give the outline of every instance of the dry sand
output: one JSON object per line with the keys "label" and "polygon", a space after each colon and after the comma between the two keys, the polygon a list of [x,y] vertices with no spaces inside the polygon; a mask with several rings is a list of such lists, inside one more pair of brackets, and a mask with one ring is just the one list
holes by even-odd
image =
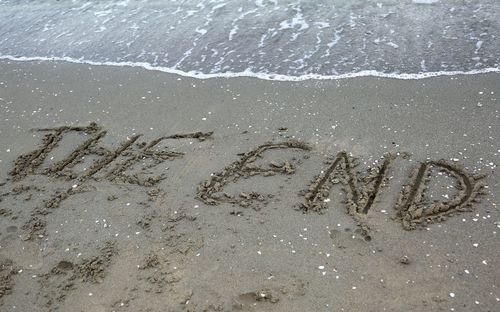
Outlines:
{"label": "dry sand", "polygon": [[500,311],[499,184],[500,142],[500,74],[490,74],[409,80],[362,78],[332,81],[276,82],[245,78],[200,80],[138,69],[48,62],[0,62],[0,311],[454,311]]}

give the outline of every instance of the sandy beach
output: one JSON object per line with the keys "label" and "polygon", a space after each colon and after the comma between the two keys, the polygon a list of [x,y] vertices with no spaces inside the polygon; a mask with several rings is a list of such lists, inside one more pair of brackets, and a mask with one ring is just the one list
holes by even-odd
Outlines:
{"label": "sandy beach", "polygon": [[500,310],[500,214],[499,210],[500,116],[500,73],[461,75],[409,80],[368,77],[322,81],[282,82],[240,77],[199,79],[129,67],[97,66],[59,62],[19,62],[2,60],[0,70],[0,311],[496,311]]}

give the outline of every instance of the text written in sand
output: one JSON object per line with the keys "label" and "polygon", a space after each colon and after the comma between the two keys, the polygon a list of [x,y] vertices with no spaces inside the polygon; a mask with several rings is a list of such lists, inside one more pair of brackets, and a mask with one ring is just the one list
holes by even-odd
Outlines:
{"label": "text written in sand", "polygon": [[[66,126],[54,128],[36,129],[40,132],[46,132],[40,145],[33,151],[18,157],[10,173],[14,181],[20,181],[31,175],[39,175],[70,181],[71,185],[67,190],[58,192],[44,203],[44,209],[59,207],[61,202],[76,193],[88,190],[88,186],[94,181],[107,181],[111,183],[124,183],[147,187],[155,186],[168,177],[164,174],[155,175],[155,168],[166,161],[181,159],[185,153],[170,149],[164,143],[169,141],[187,139],[202,142],[213,138],[213,132],[194,132],[162,136],[148,142],[139,142],[141,135],[134,135],[110,148],[103,146],[102,141],[108,132],[94,123],[87,126]],[[483,176],[477,176],[470,173],[462,167],[444,160],[431,160],[419,164],[411,171],[407,182],[402,185],[399,197],[394,206],[396,219],[406,231],[414,229],[420,224],[431,222],[439,222],[459,212],[471,210],[479,195],[484,193]],[[325,160],[317,169],[318,174],[314,178],[300,193],[304,200],[296,205],[299,211],[322,213],[329,205],[331,188],[339,184],[345,194],[346,212],[356,221],[366,240],[371,240],[370,229],[367,217],[382,189],[388,182],[388,174],[396,156],[392,154],[384,155],[378,165],[369,169],[364,175],[357,170],[357,159],[345,151],[341,151]],[[295,156],[302,155],[303,161],[308,161],[311,148],[307,143],[293,140],[263,144],[246,153],[240,154],[240,158],[199,184],[196,197],[207,205],[232,204],[248,207],[260,202],[266,201],[266,196],[253,191],[232,194],[225,189],[229,184],[236,183],[241,179],[259,176],[263,178],[278,175],[293,175],[302,162],[297,162]],[[454,180],[458,191],[455,195],[445,201],[428,202],[425,193],[436,169]],[[273,150],[286,151],[290,156],[290,160],[262,162],[268,152]],[[63,146],[62,141],[76,134],[84,135],[84,140],[69,139],[73,144],[70,148]],[[61,155],[56,161],[52,160],[56,154]]]}

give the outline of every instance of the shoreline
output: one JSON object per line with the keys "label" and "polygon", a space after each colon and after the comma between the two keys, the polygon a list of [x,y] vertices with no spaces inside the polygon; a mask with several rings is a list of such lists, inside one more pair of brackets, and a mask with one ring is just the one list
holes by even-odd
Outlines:
{"label": "shoreline", "polygon": [[202,79],[227,78],[253,78],[271,81],[294,82],[313,80],[334,80],[358,78],[383,78],[409,80],[416,80],[446,76],[473,75],[493,73],[500,73],[500,68],[494,67],[468,71],[444,71],[434,72],[406,73],[400,74],[379,72],[375,70],[367,70],[347,74],[333,75],[310,74],[298,76],[290,76],[279,74],[268,73],[240,72],[232,72],[212,74],[208,74],[197,71],[190,71],[188,72],[166,67],[158,66],[143,62],[101,62],[89,60],[76,59],[68,57],[41,57],[37,56],[31,57],[17,57],[9,55],[0,55],[0,60],[4,61],[25,62],[31,62],[35,61],[44,62],[66,62],[70,63],[97,66],[105,66],[122,67],[139,68],[152,71],[157,71],[189,78]]}

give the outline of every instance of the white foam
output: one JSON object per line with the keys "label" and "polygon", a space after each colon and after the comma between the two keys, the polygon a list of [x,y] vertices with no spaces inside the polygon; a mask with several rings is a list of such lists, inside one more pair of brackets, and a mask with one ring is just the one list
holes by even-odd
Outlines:
{"label": "white foam", "polygon": [[379,72],[374,70],[368,70],[344,74],[332,75],[309,74],[297,76],[267,73],[257,73],[247,70],[240,72],[231,72],[208,74],[197,71],[184,71],[172,68],[158,66],[154,66],[145,62],[100,62],[82,59],[76,59],[68,57],[43,57],[39,56],[29,57],[17,57],[9,55],[0,55],[0,60],[23,61],[31,62],[36,61],[60,61],[97,66],[136,67],[148,70],[158,71],[198,79],[223,78],[230,78],[243,77],[256,78],[264,80],[287,81],[326,80],[334,80],[361,77],[372,77],[389,78],[407,80],[413,80],[422,79],[440,76],[469,75],[489,73],[500,73],[500,68],[488,68],[466,71],[446,71],[415,73],[404,73],[400,74]]}
{"label": "white foam", "polygon": [[239,29],[238,25],[234,25],[232,29],[230,30],[228,38],[229,41],[232,41],[234,35],[237,34],[238,29]]}
{"label": "white foam", "polygon": [[195,29],[195,33],[196,32],[202,35],[202,36],[206,34],[208,32],[206,31],[208,30],[204,29],[198,27]]}
{"label": "white foam", "polygon": [[315,25],[319,28],[317,29],[321,29],[325,28],[330,27],[330,23],[326,22],[315,22],[314,25]]}
{"label": "white foam", "polygon": [[436,3],[440,0],[412,0],[412,3],[417,4],[431,4]]}
{"label": "white foam", "polygon": [[279,30],[292,29],[296,27],[294,26],[300,26],[299,31],[301,31],[309,28],[309,25],[304,18],[302,13],[301,13],[300,9],[296,9],[297,13],[296,14],[290,21],[286,20],[285,20],[280,23],[280,27]]}
{"label": "white foam", "polygon": [[386,45],[393,47],[394,49],[398,49],[399,47],[400,46],[395,43],[391,42],[387,42]]}
{"label": "white foam", "polygon": [[480,40],[478,42],[477,40],[475,53],[476,55],[481,48],[483,43],[483,42],[484,41]]}

